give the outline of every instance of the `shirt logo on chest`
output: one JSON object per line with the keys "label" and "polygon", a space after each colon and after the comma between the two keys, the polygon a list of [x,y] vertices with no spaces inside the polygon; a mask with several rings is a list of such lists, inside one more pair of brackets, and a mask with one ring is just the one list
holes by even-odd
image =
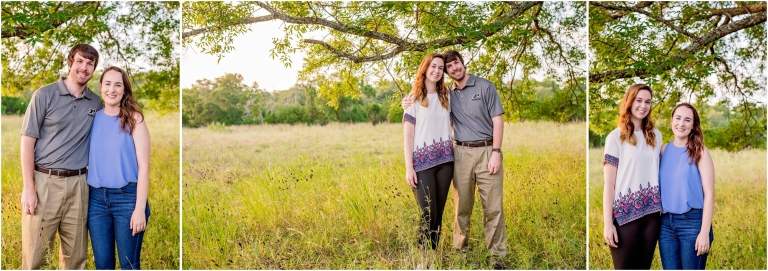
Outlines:
{"label": "shirt logo on chest", "polygon": [[480,94],[478,93],[476,94],[474,94],[472,98],[473,102],[475,100],[480,100]]}
{"label": "shirt logo on chest", "polygon": [[91,107],[88,111],[88,115],[91,116],[95,116],[96,110],[92,108]]}

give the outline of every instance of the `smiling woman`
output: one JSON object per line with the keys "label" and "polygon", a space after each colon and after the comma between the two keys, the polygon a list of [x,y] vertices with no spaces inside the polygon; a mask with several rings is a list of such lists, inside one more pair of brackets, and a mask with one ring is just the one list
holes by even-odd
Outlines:
{"label": "smiling woman", "polygon": [[708,149],[703,144],[704,136],[702,130],[698,113],[692,105],[687,103],[681,103],[673,109],[672,125],[674,136],[674,141],[662,147],[662,155],[659,178],[663,207],[663,211],[659,247],[663,269],[686,270],[694,269],[701,270],[705,269],[710,246],[715,237],[712,228],[712,222],[714,202],[714,185],[715,175],[713,161]]}
{"label": "smiling woman", "polygon": [[444,57],[439,54],[430,54],[424,57],[416,73],[411,94],[414,98],[415,104],[404,112],[403,116],[404,134],[404,146],[406,177],[407,182],[413,189],[414,195],[421,211],[419,222],[419,233],[417,238],[420,249],[436,251],[440,239],[443,213],[453,175],[454,162],[453,148],[451,140],[450,112],[448,91],[443,81],[444,65]]}
{"label": "smiling woman", "polygon": [[119,68],[112,66],[104,71],[100,79],[100,89],[105,102],[105,108],[97,112],[91,131],[88,183],[90,187],[90,199],[88,211],[88,225],[94,256],[94,261],[96,269],[114,269],[116,260],[114,256],[116,246],[121,269],[141,269],[140,255],[144,233],[150,213],[148,202],[150,142],[148,129],[143,114],[134,97],[131,85],[126,72]]}
{"label": "smiling woman", "polygon": [[650,114],[653,92],[647,85],[637,84],[630,87],[625,93],[620,106],[619,127],[610,133],[606,139],[604,166],[603,222],[604,226],[603,239],[611,247],[614,269],[650,269],[659,236],[661,201],[658,182],[659,157],[661,146],[661,133],[655,128]]}

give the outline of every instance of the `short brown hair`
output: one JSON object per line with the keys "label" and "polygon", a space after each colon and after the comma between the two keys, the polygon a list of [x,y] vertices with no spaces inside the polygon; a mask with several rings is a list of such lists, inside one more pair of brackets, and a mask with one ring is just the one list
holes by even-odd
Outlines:
{"label": "short brown hair", "polygon": [[78,44],[71,49],[67,58],[68,65],[70,68],[73,62],[74,62],[74,58],[77,53],[90,60],[94,61],[94,69],[98,64],[99,56],[98,52],[95,48],[88,44]]}
{"label": "short brown hair", "polygon": [[448,50],[443,53],[443,57],[446,63],[452,62],[457,59],[464,65],[464,61],[462,55],[461,57],[460,53],[454,50]]}

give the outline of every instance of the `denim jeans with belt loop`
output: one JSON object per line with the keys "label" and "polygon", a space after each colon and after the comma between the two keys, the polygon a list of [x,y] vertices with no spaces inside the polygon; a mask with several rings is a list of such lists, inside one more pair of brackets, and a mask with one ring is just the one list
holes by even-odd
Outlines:
{"label": "denim jeans with belt loop", "polygon": [[[698,256],[695,247],[696,240],[701,230],[703,211],[702,209],[692,209],[684,214],[664,213],[662,216],[662,223],[659,244],[660,255],[663,269],[668,270],[672,269],[679,270],[683,269],[690,270],[701,270],[705,269],[708,253]],[[712,229],[710,226],[709,235],[710,247],[714,238]]]}
{"label": "denim jeans with belt loop", "polygon": [[[107,269],[114,270],[116,265],[115,252],[116,246],[120,264],[121,270],[140,270],[140,253],[144,231],[140,232],[133,236],[130,226],[130,221],[136,205],[137,183],[130,183],[122,188],[98,188],[90,187],[90,200],[88,212],[88,227],[94,255],[95,268],[100,270]],[[149,203],[146,204],[145,213],[147,221],[150,215]]]}

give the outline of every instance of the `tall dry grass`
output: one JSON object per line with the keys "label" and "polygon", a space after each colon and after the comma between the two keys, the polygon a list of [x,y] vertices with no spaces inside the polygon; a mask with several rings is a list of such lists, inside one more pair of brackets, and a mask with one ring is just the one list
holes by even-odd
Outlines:
{"label": "tall dry grass", "polygon": [[[179,113],[162,116],[152,113],[145,113],[151,140],[150,179],[149,201],[151,213],[143,243],[141,257],[143,269],[179,269],[179,263],[179,141]],[[20,164],[20,134],[22,117],[2,115],[2,122],[2,269],[21,269],[21,219],[20,198],[23,187]],[[49,257],[46,260],[46,269],[58,269],[58,240],[54,250],[48,253]],[[87,269],[94,269],[93,254],[89,246]]]}
{"label": "tall dry grass", "polygon": [[[719,150],[710,150],[715,166],[715,200],[713,222],[714,239],[707,262],[707,269],[766,269],[766,150],[748,150],[733,154]],[[603,173],[602,162],[604,149],[590,149],[589,160],[590,203],[589,208],[589,239],[590,269],[613,269],[609,248],[603,241],[602,201],[603,189]],[[657,247],[652,269],[662,269]]]}
{"label": "tall dry grass", "polygon": [[[445,269],[488,269],[493,264],[484,247],[482,224],[482,210],[478,196],[473,213],[469,252],[463,254],[451,248],[454,204],[451,198],[446,205],[441,243],[434,257],[425,256],[415,247],[418,210],[413,194],[404,179],[402,125],[341,124],[335,123],[324,126],[267,125],[230,127],[224,129],[183,129],[184,206],[183,269],[412,269],[418,266]],[[506,219],[508,256],[504,260],[510,269],[585,269],[586,236],[585,123],[559,124],[543,122],[506,124],[503,147],[504,157],[504,207]]]}

